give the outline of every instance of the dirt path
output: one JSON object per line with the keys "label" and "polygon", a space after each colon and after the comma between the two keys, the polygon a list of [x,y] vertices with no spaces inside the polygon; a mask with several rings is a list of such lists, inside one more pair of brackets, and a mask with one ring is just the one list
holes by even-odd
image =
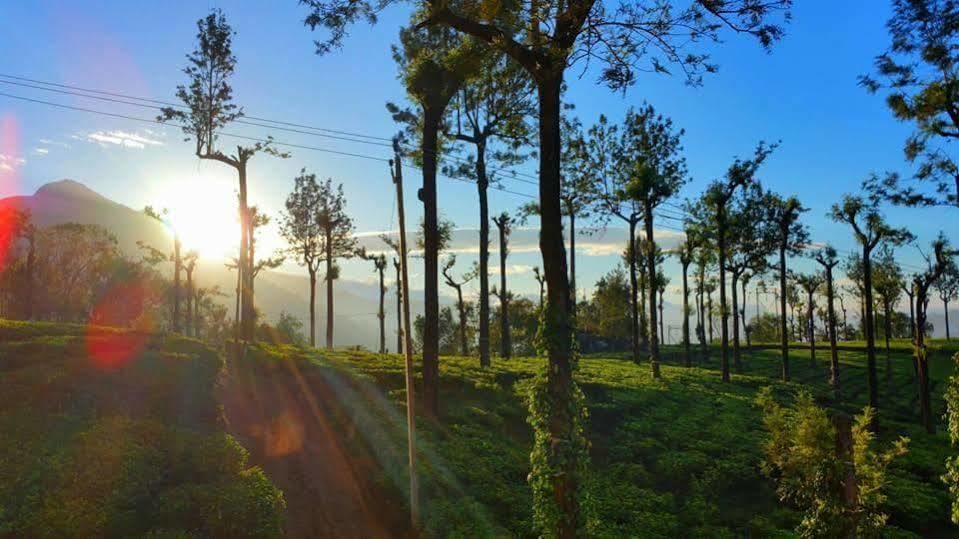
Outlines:
{"label": "dirt path", "polygon": [[382,538],[407,536],[404,510],[394,494],[382,492],[372,479],[380,474],[377,463],[365,453],[345,446],[356,431],[342,412],[334,393],[321,376],[301,373],[292,362],[265,368],[240,367],[229,361],[218,391],[225,415],[228,431],[239,439],[250,452],[252,461],[262,467],[274,483],[284,492],[287,504],[287,537]]}

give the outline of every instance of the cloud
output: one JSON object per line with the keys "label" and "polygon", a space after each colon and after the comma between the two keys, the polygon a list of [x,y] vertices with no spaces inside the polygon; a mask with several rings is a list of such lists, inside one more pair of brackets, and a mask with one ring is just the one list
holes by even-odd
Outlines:
{"label": "cloud", "polygon": [[[516,264],[508,264],[506,268],[506,275],[517,275],[530,274],[533,270],[533,266]],[[490,275],[499,275],[500,272],[498,264],[490,266]]]}
{"label": "cloud", "polygon": [[145,135],[135,132],[128,132],[120,130],[108,131],[110,132],[100,131],[86,134],[85,138],[89,142],[96,143],[105,148],[114,145],[134,149],[144,149],[148,146],[162,146],[164,143],[158,139],[152,138],[153,132],[148,130]]}
{"label": "cloud", "polygon": [[0,154],[0,171],[9,172],[24,165],[26,162],[26,160],[22,158],[4,154]]}
{"label": "cloud", "polygon": [[41,156],[46,155],[49,153],[49,149],[40,147],[38,147],[33,149],[33,154],[36,155]]}
{"label": "cloud", "polygon": [[[38,143],[44,146],[54,146],[64,148],[71,148],[71,146],[67,143],[45,138],[38,139]],[[75,135],[70,138],[78,139],[80,138]]]}
{"label": "cloud", "polygon": [[[628,232],[626,228],[609,228],[605,229],[583,228],[577,232],[576,242],[577,252],[580,256],[620,256],[626,247]],[[539,253],[539,229],[531,227],[514,228],[509,241],[509,250],[511,254],[531,253]],[[478,244],[478,229],[466,228],[453,231],[448,249],[443,252],[468,255],[477,255],[479,251]],[[393,252],[380,238],[381,234],[394,239],[398,237],[397,231],[360,233],[356,235],[359,244],[370,252],[376,254],[383,253],[392,254]],[[656,229],[655,234],[657,244],[664,250],[676,249],[684,237],[683,233],[670,230]],[[490,253],[498,253],[498,236],[494,226],[490,234]],[[408,244],[413,255],[420,252],[411,248],[415,243],[413,235],[408,232]]]}

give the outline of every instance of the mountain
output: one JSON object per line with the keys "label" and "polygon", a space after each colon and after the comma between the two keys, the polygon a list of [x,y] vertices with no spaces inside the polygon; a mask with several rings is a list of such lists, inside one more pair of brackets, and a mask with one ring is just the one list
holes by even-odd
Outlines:
{"label": "mountain", "polygon": [[[172,245],[172,238],[163,225],[143,213],[109,199],[74,180],[64,179],[43,185],[32,195],[0,198],[0,208],[13,205],[22,210],[29,210],[34,224],[43,227],[71,222],[101,226],[115,235],[122,253],[130,257],[140,257],[137,240],[159,248]],[[338,346],[362,345],[372,349],[378,348],[378,293],[375,285],[342,279],[336,283],[334,295],[334,344]],[[256,279],[256,304],[268,320],[275,321],[283,310],[304,321],[304,329],[308,331],[308,276],[274,271],[263,271]],[[232,310],[235,299],[236,273],[227,269],[221,261],[200,259],[194,274],[200,287],[216,285],[227,294],[220,301]],[[316,307],[317,319],[317,343],[324,342],[326,320],[325,289],[322,282],[318,282]],[[395,298],[391,291],[386,302],[387,347],[395,348]],[[422,312],[422,301],[413,300],[413,313]]]}

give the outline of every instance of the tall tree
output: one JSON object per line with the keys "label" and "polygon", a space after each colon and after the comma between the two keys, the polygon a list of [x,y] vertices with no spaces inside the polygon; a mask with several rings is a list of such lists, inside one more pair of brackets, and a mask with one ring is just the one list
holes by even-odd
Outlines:
{"label": "tall tree", "polygon": [[726,270],[728,270],[730,213],[734,195],[739,191],[754,185],[756,172],[777,145],[770,145],[760,142],[755,149],[754,154],[750,159],[737,158],[728,169],[723,179],[712,182],[707,188],[699,202],[690,213],[698,216],[703,221],[701,227],[705,230],[713,230],[717,253],[720,321],[721,325],[721,375],[724,382],[730,381],[729,354],[729,338]]}
{"label": "tall tree", "polygon": [[959,295],[959,269],[955,266],[948,266],[941,277],[937,281],[935,287],[938,293],[939,299],[943,302],[944,314],[944,322],[946,341],[951,339],[949,319],[949,302],[955,300]]}
{"label": "tall tree", "polygon": [[[249,299],[255,308],[255,280],[263,270],[270,270],[275,269],[281,265],[285,261],[285,257],[279,253],[269,257],[258,259],[256,250],[257,240],[257,230],[262,228],[269,224],[271,220],[269,216],[259,210],[257,206],[251,206],[249,209],[249,216],[248,223],[249,227],[248,236],[249,240],[248,245],[249,249],[248,254],[248,259],[251,265],[247,283]],[[253,321],[255,326],[258,313],[254,307]]]}
{"label": "tall tree", "polygon": [[456,263],[456,255],[449,255],[443,265],[442,271],[446,284],[455,290],[457,295],[457,308],[459,317],[460,351],[462,356],[468,356],[470,348],[467,331],[467,306],[463,298],[463,286],[476,277],[479,267],[475,267],[463,275],[457,280],[451,272]]}
{"label": "tall tree", "polygon": [[786,311],[788,294],[787,283],[787,254],[797,254],[808,242],[808,230],[799,220],[802,213],[806,210],[795,196],[786,199],[774,194],[770,194],[766,202],[769,213],[769,219],[775,230],[775,242],[778,253],[778,264],[776,265],[779,275],[780,344],[782,361],[782,381],[789,381],[790,377],[789,362],[789,333],[787,327],[787,315]]}
{"label": "tall tree", "polygon": [[641,346],[644,346],[647,333],[640,323],[639,287],[637,271],[637,263],[638,259],[636,229],[643,215],[641,203],[628,197],[626,188],[631,180],[630,169],[620,145],[623,138],[619,132],[619,126],[609,123],[605,116],[601,115],[597,123],[589,129],[587,142],[585,148],[588,163],[587,167],[594,179],[593,187],[595,210],[603,224],[616,217],[626,223],[628,232],[626,253],[624,255],[629,271],[632,331],[631,336],[632,359],[635,363],[639,361]]}
{"label": "tall tree", "polygon": [[695,248],[693,236],[687,228],[684,240],[676,252],[680,262],[682,274],[683,317],[682,328],[682,332],[684,360],[684,366],[691,367],[692,363],[691,353],[690,330],[689,319],[690,315],[688,275],[689,267],[693,260]]}
{"label": "tall tree", "polygon": [[[890,47],[875,58],[876,74],[860,76],[860,83],[871,93],[887,90],[886,103],[897,120],[913,124],[915,131],[905,140],[904,151],[907,161],[918,164],[914,177],[920,186],[908,185],[896,174],[870,177],[869,187],[886,195],[895,203],[914,206],[945,205],[959,206],[959,166],[944,146],[959,139],[959,50],[955,46],[959,33],[959,6],[953,0],[894,0],[892,14],[887,24],[891,40]],[[933,189],[923,189],[927,185]]]}
{"label": "tall tree", "polygon": [[814,252],[813,257],[823,268],[826,290],[828,319],[827,321],[830,344],[831,361],[830,366],[830,382],[838,400],[840,393],[840,382],[837,337],[837,323],[834,305],[836,295],[833,270],[839,263],[835,249],[827,245]]}
{"label": "tall tree", "polygon": [[916,337],[914,341],[916,363],[918,374],[920,417],[921,423],[928,433],[933,434],[935,429],[931,404],[928,360],[925,340],[929,289],[949,267],[955,264],[953,252],[942,233],[933,243],[931,256],[927,256],[927,269],[915,275],[913,280],[916,297]]}
{"label": "tall tree", "polygon": [[320,234],[320,249],[325,268],[327,318],[326,323],[326,349],[333,349],[334,313],[333,281],[339,277],[339,267],[336,263],[337,259],[354,257],[357,249],[357,241],[354,236],[355,228],[352,218],[346,213],[346,202],[342,183],[333,188],[332,178],[319,183],[317,217]]}
{"label": "tall tree", "polygon": [[[158,210],[149,205],[144,207],[143,212],[146,216],[163,224],[173,235],[173,249],[168,258],[162,255],[164,260],[172,261],[174,266],[173,275],[173,285],[171,290],[172,298],[172,331],[178,334],[181,330],[181,302],[182,298],[181,275],[183,267],[183,260],[181,255],[182,245],[178,230],[173,226],[168,217],[169,213],[168,209]],[[142,242],[137,242],[140,248],[151,252],[155,259],[158,251]]]}
{"label": "tall tree", "polygon": [[418,111],[402,110],[393,105],[387,105],[395,120],[404,124],[419,137],[419,149],[414,158],[421,163],[423,183],[417,194],[424,207],[424,311],[422,360],[423,364],[423,398],[426,410],[435,418],[439,414],[438,386],[439,382],[439,219],[436,181],[441,150],[439,137],[450,102],[479,64],[479,43],[459,36],[450,29],[438,27],[425,28],[407,27],[400,30],[400,46],[393,46],[393,54],[409,97],[416,103]]}
{"label": "tall tree", "polygon": [[499,232],[499,248],[501,285],[498,291],[494,288],[492,293],[499,298],[501,307],[500,321],[501,325],[501,356],[510,359],[512,352],[509,317],[509,304],[511,297],[507,287],[507,272],[506,261],[509,253],[508,244],[514,220],[507,212],[504,212],[492,219]]}
{"label": "tall tree", "polygon": [[182,265],[186,277],[185,290],[185,308],[186,312],[184,329],[187,336],[192,336],[194,332],[194,326],[195,322],[193,309],[195,297],[195,291],[194,272],[199,255],[196,251],[190,250],[182,258]]}
{"label": "tall tree", "polygon": [[309,277],[310,346],[316,346],[315,302],[317,274],[324,257],[322,229],[319,221],[321,204],[320,187],[316,180],[315,174],[308,173],[304,168],[294,180],[294,186],[285,203],[286,210],[283,215],[280,227],[280,233],[289,246],[288,250],[296,259],[298,264],[306,266]]}
{"label": "tall tree", "polygon": [[[436,0],[411,0],[425,10],[422,26],[445,26],[473,36],[506,53],[529,73],[537,87],[539,106],[539,191],[542,232],[540,242],[548,295],[543,331],[550,337],[543,340],[550,365],[540,389],[555,406],[548,408],[542,421],[533,425],[546,431],[534,449],[543,465],[532,471],[536,528],[554,536],[571,537],[584,526],[579,507],[585,463],[585,440],[579,427],[582,412],[572,404],[578,393],[572,376],[575,365],[569,288],[560,202],[561,98],[565,72],[576,60],[594,59],[602,65],[602,80],[613,89],[624,89],[636,81],[636,72],[668,72],[666,64],[677,64],[691,83],[699,83],[702,73],[716,70],[706,54],[692,50],[702,41],[717,41],[723,27],[754,36],[767,48],[784,35],[781,27],[769,20],[771,14],[789,9],[791,0],[717,0],[676,3],[672,1],[623,0],[618,8],[607,10],[605,4],[589,0],[537,2],[531,6],[487,1],[459,6]],[[359,19],[375,21],[378,11],[393,0],[359,0],[345,4],[334,0],[301,0],[311,9],[306,24],[327,29],[331,35],[319,45],[323,52],[341,45],[348,25]]]}
{"label": "tall tree", "polygon": [[654,236],[654,211],[678,193],[688,180],[685,159],[680,155],[682,151],[681,138],[685,131],[673,127],[672,120],[656,113],[653,107],[647,104],[637,109],[629,109],[624,120],[622,137],[618,146],[618,165],[625,168],[623,172],[627,180],[624,187],[625,198],[637,202],[640,208],[645,229],[645,256],[646,272],[649,282],[649,342],[650,362],[653,378],[660,378],[660,340],[657,334],[657,273],[657,249]]}
{"label": "tall tree", "polygon": [[385,308],[385,296],[387,289],[385,283],[385,272],[387,268],[387,259],[385,254],[379,254],[375,255],[369,254],[364,250],[357,251],[357,256],[374,263],[374,271],[378,274],[379,280],[379,305],[377,315],[379,323],[379,353],[386,354]]}
{"label": "tall tree", "polygon": [[545,293],[545,278],[537,265],[533,269],[534,278],[539,286],[539,306],[541,309],[544,305]]}
{"label": "tall tree", "polygon": [[449,173],[455,177],[462,177],[476,182],[479,205],[479,353],[481,366],[488,366],[490,362],[489,339],[489,227],[488,188],[496,179],[494,173],[487,166],[490,161],[501,166],[515,165],[528,157],[520,150],[529,143],[533,130],[527,120],[535,111],[531,81],[517,64],[501,53],[490,51],[485,62],[478,68],[476,76],[464,85],[454,99],[455,127],[450,135],[453,139],[474,146],[474,152],[466,161],[455,167],[447,167]]}
{"label": "tall tree", "polygon": [[[732,336],[734,367],[737,373],[742,373],[741,349],[739,333],[740,325],[740,304],[737,289],[738,284],[742,284],[742,310],[744,314],[746,299],[746,286],[748,271],[760,271],[765,268],[768,256],[774,248],[774,231],[765,217],[766,209],[764,205],[765,197],[761,187],[757,184],[745,186],[728,210],[728,246],[727,267],[731,277],[731,292],[733,323]],[[745,316],[742,316],[742,325],[745,330]]]}
{"label": "tall tree", "polygon": [[884,322],[883,330],[885,345],[885,372],[887,386],[892,387],[892,372],[891,341],[893,330],[893,320],[895,313],[895,306],[899,301],[904,280],[902,271],[893,254],[892,249],[887,245],[883,245],[873,268],[873,287],[878,300],[877,304],[881,306]]}
{"label": "tall tree", "polygon": [[807,298],[806,305],[807,309],[806,318],[806,332],[809,344],[810,352],[810,363],[812,368],[816,368],[815,322],[814,318],[815,308],[815,295],[822,283],[822,279],[820,275],[816,274],[794,274],[794,280],[805,293]]}
{"label": "tall tree", "polygon": [[183,70],[189,80],[188,85],[178,85],[176,95],[184,105],[164,107],[157,119],[162,122],[177,121],[186,137],[195,141],[195,154],[198,158],[212,160],[228,165],[237,172],[239,187],[240,242],[238,264],[241,287],[241,317],[238,337],[245,340],[253,340],[255,325],[255,311],[249,288],[252,278],[252,262],[248,259],[249,241],[249,220],[247,166],[250,159],[260,152],[280,157],[288,156],[272,147],[272,139],[249,146],[238,146],[233,154],[225,153],[217,147],[218,133],[222,128],[243,117],[243,111],[233,101],[233,91],[230,82],[237,62],[232,50],[233,30],[220,10],[215,9],[198,21],[197,46],[187,57],[188,64]]}
{"label": "tall tree", "polygon": [[872,423],[873,432],[878,428],[878,382],[875,347],[875,324],[873,316],[872,252],[882,242],[894,245],[898,245],[912,237],[907,230],[895,228],[888,225],[881,214],[875,201],[870,201],[858,196],[845,195],[840,203],[834,204],[831,210],[830,217],[835,221],[847,224],[852,228],[855,237],[861,248],[863,275],[862,289],[863,293],[863,319],[866,344],[869,393],[869,405],[877,411]]}

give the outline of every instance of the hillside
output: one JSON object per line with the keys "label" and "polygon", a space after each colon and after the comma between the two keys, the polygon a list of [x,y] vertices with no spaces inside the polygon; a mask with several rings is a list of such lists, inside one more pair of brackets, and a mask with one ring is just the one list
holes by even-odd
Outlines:
{"label": "hillside", "polygon": [[[759,351],[746,355],[746,374],[733,376],[732,384],[720,383],[716,359],[690,369],[667,363],[662,381],[652,381],[647,366],[603,357],[582,358],[579,376],[589,407],[588,437],[591,442],[591,535],[597,537],[786,537],[798,523],[798,514],[776,500],[773,482],[760,472],[764,434],[755,398],[759,389],[769,384],[787,402],[802,385],[812,388],[819,402],[829,402],[831,393],[824,381],[824,364],[811,368],[806,351],[795,351],[795,382],[778,383],[778,351]],[[442,358],[441,417],[437,424],[420,417],[420,467],[426,536],[533,536],[527,480],[531,434],[526,422],[525,393],[531,376],[543,365],[539,359],[494,360],[490,370],[479,369],[474,358]],[[375,447],[379,465],[389,473],[382,478],[396,493],[406,492],[402,364],[399,357],[341,352],[330,355],[287,348],[265,348],[254,356],[263,383],[287,369],[336,385],[338,402],[343,403],[359,433],[350,432],[351,447]],[[953,453],[944,434],[928,437],[917,426],[911,367],[906,353],[897,352],[892,388],[883,391],[883,444],[901,434],[912,438],[908,455],[891,469],[886,510],[890,515],[889,537],[959,537],[949,521],[949,496],[941,480],[945,458]],[[863,353],[859,350],[842,354],[844,389],[848,401],[839,408],[852,413],[860,411],[866,397]],[[932,356],[936,413],[942,412],[941,391],[945,377],[952,371],[948,347]]]}
{"label": "hillside", "polygon": [[[11,197],[0,199],[0,207],[11,206],[30,211],[33,222],[42,227],[71,222],[101,226],[116,236],[121,251],[129,257],[140,257],[137,240],[165,250],[173,244],[169,233],[162,225],[138,211],[108,199],[77,181],[67,179],[45,184],[32,195]],[[341,279],[336,285],[334,296],[336,311],[334,341],[337,346],[360,345],[373,349],[378,345],[378,332],[371,326],[376,320],[374,314],[378,308],[376,286]],[[308,325],[308,279],[305,273],[293,274],[276,271],[264,271],[257,278],[257,306],[269,320],[276,320],[283,310],[299,317]],[[200,259],[195,275],[200,286],[219,286],[227,295],[219,300],[225,305],[232,308],[236,274],[224,267],[222,261]],[[325,294],[318,290],[317,299],[317,340],[321,342],[325,325]],[[387,328],[395,328],[395,301],[386,301]],[[415,313],[422,309],[422,301],[414,301],[411,305]]]}
{"label": "hillside", "polygon": [[105,328],[0,321],[0,472],[0,537],[133,537],[152,536],[275,537],[283,531],[284,497],[259,468],[248,463],[248,452],[223,430],[223,419],[213,392],[223,361],[207,347],[193,341],[124,332]]}

